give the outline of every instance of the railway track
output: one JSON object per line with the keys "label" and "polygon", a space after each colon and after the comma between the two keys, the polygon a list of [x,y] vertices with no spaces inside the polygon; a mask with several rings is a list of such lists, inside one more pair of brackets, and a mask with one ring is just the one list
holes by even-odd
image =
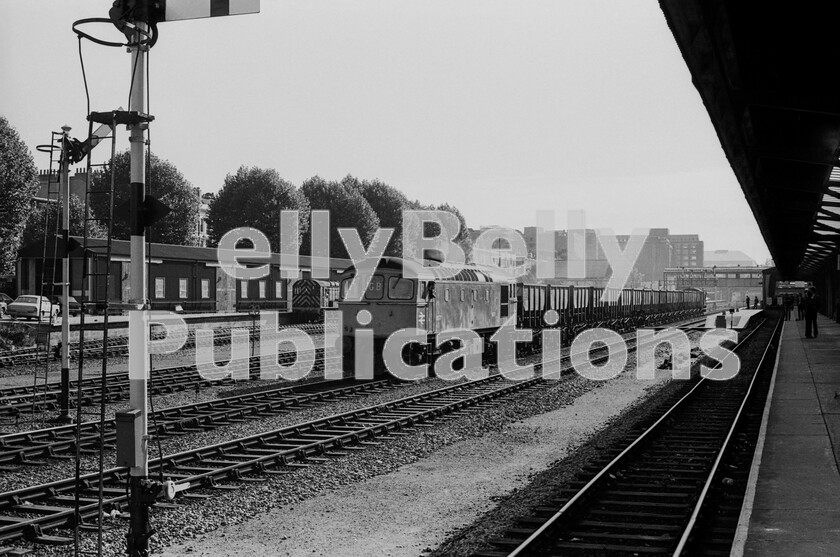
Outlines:
{"label": "railway track", "polygon": [[[407,435],[411,429],[444,416],[458,415],[463,410],[540,385],[541,379],[517,382],[504,381],[499,375],[333,416],[152,460],[149,465],[150,477],[163,477],[176,481],[183,490],[181,497],[203,497],[194,493],[201,488],[236,489],[228,482],[241,480],[260,481],[259,476],[286,472],[292,468],[316,463],[400,435]],[[84,475],[79,486],[73,478],[0,494],[0,541],[6,542],[22,538],[40,543],[61,543],[61,539],[46,533],[50,530],[72,525],[75,512],[73,505],[77,492],[81,498],[80,519],[88,521],[101,513],[97,497],[100,490],[97,473]],[[129,468],[120,467],[105,471],[102,487],[104,509],[121,508],[126,501],[124,486]]]}
{"label": "railway track", "polygon": [[[323,401],[332,396],[343,396],[347,387],[351,393],[358,382],[346,382],[341,388],[335,380],[298,386],[288,386],[161,410],[150,418],[150,422],[160,436],[176,435],[225,425],[231,421],[258,418],[274,414],[298,403],[306,403],[312,396]],[[15,464],[33,464],[32,459],[45,458],[61,458],[75,443],[76,425],[65,425],[54,427],[0,436],[0,466],[5,467]],[[80,436],[84,444],[98,442],[99,420],[82,424]],[[115,420],[106,420],[105,425],[105,443],[111,443],[115,437]],[[366,392],[371,389],[382,389],[390,381],[363,382],[361,391]],[[164,386],[152,382],[152,393],[162,387],[170,391],[179,388],[178,381],[168,381]],[[123,393],[121,385],[112,384],[110,394],[121,398]],[[569,357],[563,357],[560,362],[569,368]],[[339,389],[334,393],[324,393],[323,388]],[[172,370],[161,370],[160,374],[166,378]],[[259,362],[251,361],[255,369]]]}
{"label": "railway track", "polygon": [[[8,351],[0,351],[0,368],[42,363],[52,356],[48,351],[34,347]],[[70,359],[78,359],[82,351],[85,357],[101,357],[103,345],[103,340],[87,340],[81,350],[77,343],[72,343],[70,353]],[[128,341],[126,336],[117,336],[109,338],[107,350],[107,356],[112,357],[128,355]],[[232,329],[237,327],[214,328],[214,345],[224,345],[230,343]],[[279,328],[297,327],[312,335],[323,334],[323,324],[309,324],[285,325]],[[195,344],[195,329],[190,329],[184,348],[193,348]],[[592,325],[581,324],[570,329],[574,333]],[[160,332],[153,332],[152,339],[157,340],[164,338]],[[654,326],[661,323],[657,321],[643,326]],[[614,321],[629,322],[631,319],[615,319]],[[606,326],[607,322],[597,324],[594,326]],[[242,328],[248,328],[244,322]]]}
{"label": "railway track", "polygon": [[[385,391],[400,385],[388,380],[365,381],[336,380],[281,387],[242,395],[158,410],[150,415],[149,422],[154,436],[165,437],[209,430],[236,422],[270,417],[292,408],[316,403]],[[37,459],[66,458],[75,454],[77,428],[74,424],[0,436],[0,469],[8,470],[16,464],[32,465],[43,464]],[[100,435],[100,421],[82,423],[78,431],[82,451],[98,449]],[[106,445],[112,445],[116,438],[116,424],[114,419],[104,421],[104,441]]]}
{"label": "railway track", "polygon": [[[53,382],[43,386],[8,387],[0,390],[0,417],[15,417],[26,412],[42,412],[58,409],[61,387],[59,382]],[[212,381],[204,378],[199,374],[195,364],[152,369],[149,393],[156,395],[163,395],[186,390],[233,384],[235,380],[228,378]],[[89,406],[100,403],[104,397],[105,402],[114,402],[127,399],[129,390],[128,371],[108,375],[107,385],[102,386],[100,376],[81,379],[84,397],[81,401],[82,406]],[[258,356],[250,359],[249,372],[252,376],[259,368],[260,360]],[[293,353],[278,353],[278,359],[281,364],[291,362],[294,358]],[[322,348],[315,351],[316,366],[323,366],[325,354]],[[70,381],[70,393],[76,393],[78,381]],[[71,397],[70,407],[76,407],[79,401]],[[259,378],[253,375],[252,379]]]}
{"label": "railway track", "polygon": [[[34,347],[0,352],[0,368],[42,363],[53,356],[48,351]],[[83,351],[85,358],[96,358],[101,357],[103,349],[103,340],[87,340],[81,349],[76,342],[71,344],[70,353],[70,359],[78,359]],[[128,338],[125,336],[109,337],[106,353],[108,357],[125,356],[128,352]],[[214,329],[214,345],[220,345],[231,344],[231,330],[238,327],[226,327]],[[318,324],[283,325],[279,328],[297,327],[312,335],[323,334],[323,324]],[[190,329],[183,349],[195,348],[195,329]],[[152,332],[152,340],[160,340],[165,336],[160,332]],[[244,323],[241,328],[249,329]]]}
{"label": "railway track", "polygon": [[[482,407],[497,399],[544,386],[547,382],[540,376],[521,381],[508,381],[498,374],[486,378],[459,384],[375,406],[371,406],[292,426],[163,457],[150,462],[150,477],[161,477],[175,481],[185,498],[202,498],[207,496],[194,491],[202,489],[237,489],[231,481],[262,481],[262,476],[288,472],[291,468],[315,464],[402,435],[431,421],[448,416],[462,416],[471,407]],[[0,494],[0,541],[6,542],[22,538],[40,543],[58,543],[62,540],[46,533],[51,530],[71,526],[75,520],[73,504],[77,495],[80,499],[79,520],[96,519],[103,510],[120,509],[126,501],[125,486],[128,468],[114,468],[104,472],[101,486],[96,473],[85,475],[78,486],[73,478]],[[572,370],[567,357],[563,357],[565,374]],[[100,493],[104,496],[101,505],[97,498]]]}
{"label": "railway track", "polygon": [[522,557],[528,555],[679,555],[728,555],[734,528],[732,521],[722,527],[719,515],[724,509],[737,520],[740,504],[733,505],[734,461],[748,471],[752,456],[748,435],[756,430],[755,421],[760,421],[772,364],[772,349],[780,327],[777,323],[771,334],[764,328],[755,328],[735,349],[742,350],[756,335],[766,342],[758,364],[729,381],[696,380],[686,385],[684,395],[648,428],[624,448],[611,451],[588,477],[581,477],[566,490],[559,492],[551,504],[534,509],[534,514],[517,519],[517,527],[490,541],[497,549],[477,553],[476,557]]}
{"label": "railway track", "polygon": [[[14,417],[26,412],[37,412],[52,411],[58,408],[60,393],[60,382],[53,382],[43,386],[8,387],[0,389],[0,417]],[[233,382],[229,379],[211,382],[200,377],[196,372],[196,366],[186,365],[153,370],[151,394],[168,394],[193,388],[201,388],[213,385],[222,385]],[[101,379],[97,377],[82,379],[82,385],[85,396],[82,402],[85,406],[99,403],[103,395],[107,403],[122,400],[128,394],[128,376],[126,372],[109,375],[107,387],[101,388]],[[311,330],[315,333],[324,331],[322,325],[313,325]],[[699,319],[682,326],[688,327],[704,322],[704,319]],[[319,348],[316,358],[316,362],[322,362],[322,352]],[[76,391],[77,382],[71,381],[70,388],[72,393]],[[258,365],[258,361],[252,360],[251,364],[252,368]],[[71,399],[71,407],[77,402]]]}

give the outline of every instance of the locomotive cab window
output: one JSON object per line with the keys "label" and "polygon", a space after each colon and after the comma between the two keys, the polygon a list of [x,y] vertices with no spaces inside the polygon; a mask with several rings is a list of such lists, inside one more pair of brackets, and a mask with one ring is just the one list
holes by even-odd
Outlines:
{"label": "locomotive cab window", "polygon": [[275,281],[275,293],[276,299],[281,300],[285,298],[285,294],[284,281]]}
{"label": "locomotive cab window", "polygon": [[374,275],[371,280],[365,293],[365,299],[370,300],[379,300],[383,298],[384,282],[384,278],[380,275]]}
{"label": "locomotive cab window", "polygon": [[165,277],[156,277],[155,280],[155,297],[161,299],[165,297]]}
{"label": "locomotive cab window", "polygon": [[[384,284],[384,278],[378,274],[372,276],[364,295],[364,300],[380,300],[383,298]],[[354,278],[351,277],[343,280],[341,284],[341,299],[346,300],[350,298],[357,302],[360,297],[358,293],[351,292],[351,288],[360,288],[358,284],[354,287],[353,282]]]}
{"label": "locomotive cab window", "polygon": [[243,300],[248,298],[248,282],[246,281],[240,281],[240,296]]}
{"label": "locomotive cab window", "polygon": [[397,276],[391,276],[388,281],[388,298],[395,300],[410,300],[414,298],[414,282],[410,279],[404,278]]}
{"label": "locomotive cab window", "polygon": [[477,291],[473,289],[472,292],[472,301],[475,302],[477,301]]}
{"label": "locomotive cab window", "polygon": [[258,284],[258,296],[261,300],[266,298],[266,290],[267,284],[265,280],[261,280]]}
{"label": "locomotive cab window", "polygon": [[450,300],[450,293],[448,288],[447,287],[444,291],[444,300],[447,302],[451,301]]}
{"label": "locomotive cab window", "polygon": [[465,301],[465,293],[464,289],[461,289],[460,292],[460,301],[463,302]]}
{"label": "locomotive cab window", "polygon": [[210,297],[209,286],[209,279],[201,279],[201,298],[204,299],[209,299]]}
{"label": "locomotive cab window", "polygon": [[185,278],[181,278],[179,281],[179,299],[185,299],[188,297],[187,286],[188,280]]}

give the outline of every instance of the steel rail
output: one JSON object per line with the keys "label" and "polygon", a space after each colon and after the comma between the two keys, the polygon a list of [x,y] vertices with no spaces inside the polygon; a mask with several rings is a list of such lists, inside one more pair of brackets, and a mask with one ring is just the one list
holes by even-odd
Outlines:
{"label": "steel rail", "polygon": [[[396,383],[384,379],[376,381],[354,382],[350,383],[346,380],[328,380],[293,386],[289,386],[158,410],[150,416],[150,423],[155,424],[155,435],[162,437],[185,434],[193,430],[207,430],[229,424],[233,421],[262,418],[304,404],[333,400],[359,393],[379,392],[390,386],[396,387]],[[63,458],[60,452],[75,448],[76,442],[75,434],[77,426],[72,424],[0,436],[0,465],[29,464],[31,458]],[[99,420],[81,424],[82,434],[80,445],[85,447],[99,440]],[[110,443],[116,439],[116,423],[113,418],[104,423],[104,440]]]}
{"label": "steel rail", "polygon": [[[39,411],[54,409],[57,405],[61,391],[59,383],[53,382],[48,384],[46,389],[39,387],[13,387],[0,390],[0,415],[14,415],[24,412],[31,412],[33,407]],[[184,365],[153,369],[152,394],[165,394],[185,390],[192,387],[216,386],[235,382],[230,376],[217,380],[204,379],[199,373],[196,365]],[[100,378],[94,377],[83,379],[82,384],[85,392],[84,405],[91,405],[99,402],[101,397],[105,397],[107,401],[120,400],[126,395],[128,388],[128,372],[120,372],[109,375],[109,384],[103,390]],[[323,366],[325,359],[322,348],[316,348],[316,365]],[[250,360],[249,374],[258,369],[260,357],[255,357]],[[293,360],[293,352],[282,352],[276,355],[284,362]],[[77,388],[77,381],[70,381],[71,389]],[[231,368],[230,372],[241,371],[241,367]],[[339,356],[329,355],[326,359],[330,361]],[[79,401],[70,401],[72,406]]]}
{"label": "steel rail", "polygon": [[[0,351],[0,368],[43,362],[43,358],[50,356],[49,352],[31,347],[23,349]],[[77,342],[71,346],[70,355],[73,359],[78,358],[80,351],[84,350],[86,355],[95,356],[102,351],[102,340],[95,339],[84,342],[84,347],[80,349]],[[107,352],[110,357],[127,354],[128,345],[127,336],[109,337]],[[231,330],[237,327],[232,326],[214,329],[214,344],[219,345],[229,344],[231,339]],[[323,324],[293,324],[280,326],[278,330],[291,327],[300,328],[308,332],[313,331],[323,333]],[[195,329],[190,329],[183,348],[187,349],[195,346]],[[152,334],[152,340],[161,340],[161,334],[156,332]],[[669,318],[665,316],[660,319],[655,319],[656,323]],[[676,319],[681,319],[687,316],[676,315]],[[608,322],[622,319],[621,318],[604,320]]]}
{"label": "steel rail", "polygon": [[[630,457],[634,450],[650,437],[659,432],[664,426],[671,416],[688,404],[708,381],[704,376],[697,383],[662,415],[616,456],[579,490],[557,511],[535,531],[517,546],[513,551],[509,553],[507,557],[522,557],[534,551],[538,545],[542,543],[548,534],[568,512],[582,501],[626,460]],[[747,341],[759,330],[766,320],[764,319],[739,341],[733,350],[746,345]]]}
{"label": "steel rail", "polygon": [[[541,383],[543,378],[535,378],[528,381],[506,382],[497,374],[483,379],[456,385],[378,405],[363,408],[264,433],[179,453],[150,461],[150,476],[175,478],[185,490],[207,487],[218,487],[218,481],[240,479],[244,473],[271,473],[273,468],[306,461],[335,449],[362,446],[369,439],[403,433],[401,430],[489,400],[524,390]],[[74,509],[56,506],[67,501],[77,488],[75,480],[71,478],[0,494],[0,541],[9,541],[23,537],[35,541],[41,539],[45,530],[67,526],[73,520]],[[128,468],[119,467],[104,471],[104,486],[119,485],[127,477]],[[103,487],[107,498],[105,504],[112,507],[126,501],[123,487]],[[91,493],[100,486],[91,483],[98,478],[98,472],[82,476],[82,492]],[[80,508],[80,519],[84,520],[96,515],[99,504],[91,502]],[[11,516],[9,512],[37,516]]]}
{"label": "steel rail", "polygon": [[[20,412],[29,411],[33,408],[33,398],[43,400],[35,402],[35,410],[54,409],[58,403],[60,392],[60,382],[48,383],[47,389],[28,387],[9,387],[0,389],[0,415],[14,415]],[[177,391],[196,385],[206,385],[210,383],[188,375],[195,371],[195,365],[186,365],[154,370],[156,374],[165,374],[171,381],[159,391],[153,391],[153,395]],[[119,399],[127,387],[128,377],[127,372],[113,374],[106,396],[110,399]],[[86,391],[98,392],[100,379],[92,377],[83,380],[83,385],[90,386]],[[96,404],[100,399],[94,395],[86,400],[87,404]],[[703,322],[701,318],[683,326]],[[71,389],[75,388],[76,382],[71,380]]]}
{"label": "steel rail", "polygon": [[[310,461],[319,455],[330,456],[330,449],[339,451],[360,448],[371,439],[384,439],[417,425],[494,399],[545,384],[547,380],[540,376],[508,383],[500,374],[480,379],[446,387],[379,405],[367,407],[280,429],[167,456],[150,462],[150,475],[174,478],[185,491],[202,487],[223,487],[217,483],[226,479],[241,480],[243,474],[259,473],[272,474],[275,467]],[[61,480],[42,485],[0,494],[0,512],[10,511],[24,514],[36,510],[44,515],[33,518],[0,515],[0,542],[25,537],[31,540],[43,539],[43,530],[65,526],[74,520],[74,510],[36,503],[62,502],[78,489],[90,494],[99,488],[90,482],[98,477],[98,472],[82,476],[83,486],[77,486],[74,479]],[[127,468],[115,468],[105,472],[102,489],[108,495],[107,506],[119,505],[126,500],[121,487],[104,487],[117,485],[125,480]],[[80,507],[80,521],[97,515],[99,505],[95,501]],[[568,374],[570,365],[562,370]],[[493,388],[498,382],[502,386]]]}
{"label": "steel rail", "polygon": [[763,366],[772,346],[772,339],[776,337],[776,333],[782,325],[782,321],[778,321],[771,336],[771,342],[766,346],[756,367],[756,371],[751,378],[749,386],[735,417],[718,454],[709,472],[708,476],[688,522],[673,554],[674,557],[680,556],[689,540],[702,508],[705,503],[714,479],[718,472],[724,456],[730,448],[730,444],[741,421],[758,379],[758,371]]}
{"label": "steel rail", "polygon": [[[49,352],[32,347],[15,350],[0,351],[0,368],[26,364],[42,362],[44,358],[50,356]],[[84,345],[80,348],[77,342],[72,343],[70,350],[71,358],[78,358],[80,352],[84,351],[85,355],[96,356],[101,354],[103,347],[103,341],[99,339],[84,341]],[[106,349],[108,356],[126,355],[128,348],[127,336],[109,337],[108,344]],[[237,327],[232,326],[213,329],[214,335],[213,340],[215,345],[225,345],[231,342],[231,331]],[[323,334],[323,324],[308,324],[283,325],[279,327],[278,331],[292,327],[296,327],[310,333]],[[190,329],[182,349],[189,349],[195,346],[195,329]],[[166,338],[159,332],[152,332],[152,340],[159,341]],[[244,326],[237,328],[250,329]]]}
{"label": "steel rail", "polygon": [[[213,413],[201,415],[201,419],[212,424],[217,419],[221,420],[225,414],[242,410],[227,410],[234,406],[245,403],[254,404],[261,401],[271,401],[297,389],[312,389],[312,383],[302,386],[288,386],[236,396],[169,408],[158,411],[158,420],[163,420],[164,424],[158,424],[159,434],[165,434],[167,429],[172,427],[179,428],[198,421],[195,417],[184,416],[189,413],[199,411]],[[0,465],[23,461],[28,458],[43,456],[50,457],[57,457],[57,452],[65,448],[71,440],[60,438],[65,434],[75,434],[76,425],[66,425],[3,435],[0,435]],[[98,421],[81,424],[85,431],[91,435],[99,436]],[[570,359],[568,355],[560,357],[559,362],[568,364]],[[109,420],[105,426],[109,430],[114,428],[114,420]],[[595,349],[595,352],[607,350],[606,346]],[[631,342],[635,339],[626,339],[624,343]],[[328,382],[320,382],[313,385],[320,385]],[[631,344],[630,349],[635,349]]]}

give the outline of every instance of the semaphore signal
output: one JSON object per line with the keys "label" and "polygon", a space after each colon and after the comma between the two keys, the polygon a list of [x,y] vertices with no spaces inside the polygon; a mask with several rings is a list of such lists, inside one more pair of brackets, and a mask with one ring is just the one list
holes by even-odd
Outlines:
{"label": "semaphore signal", "polygon": [[[148,477],[148,383],[150,359],[149,342],[149,302],[147,293],[146,232],[152,221],[151,215],[162,212],[160,204],[146,194],[146,172],[147,130],[154,117],[148,114],[146,77],[149,51],[158,39],[157,24],[163,22],[254,13],[259,13],[259,0],[115,0],[106,18],[89,18],[75,22],[73,28],[77,35],[105,46],[127,46],[131,56],[131,75],[129,111],[115,111],[109,115],[113,123],[125,124],[130,132],[130,214],[131,248],[129,325],[129,369],[130,401],[128,410],[117,413],[117,464],[130,466],[129,491],[130,526],[127,536],[127,554],[132,557],[146,557],[149,553],[149,540],[154,533],[149,522],[149,507],[163,494],[173,499],[178,489],[172,482],[155,481]],[[126,44],[100,40],[78,29],[83,23],[112,22],[128,38]],[[98,121],[93,112],[88,118],[92,121]]]}
{"label": "semaphore signal", "polygon": [[260,0],[159,0],[158,4],[162,5],[162,17],[159,22],[195,19],[213,17],[259,13],[260,9]]}

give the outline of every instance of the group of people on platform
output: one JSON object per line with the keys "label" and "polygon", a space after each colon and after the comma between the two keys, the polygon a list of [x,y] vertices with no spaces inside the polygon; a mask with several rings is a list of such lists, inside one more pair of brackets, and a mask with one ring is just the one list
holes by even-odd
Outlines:
{"label": "group of people on platform", "polygon": [[800,293],[796,295],[789,294],[784,296],[783,304],[785,312],[785,320],[790,320],[794,308],[797,308],[797,321],[805,319],[805,338],[814,338],[818,336],[817,319],[816,320],[819,307],[819,298],[817,295],[815,287],[811,286],[804,293]]}

